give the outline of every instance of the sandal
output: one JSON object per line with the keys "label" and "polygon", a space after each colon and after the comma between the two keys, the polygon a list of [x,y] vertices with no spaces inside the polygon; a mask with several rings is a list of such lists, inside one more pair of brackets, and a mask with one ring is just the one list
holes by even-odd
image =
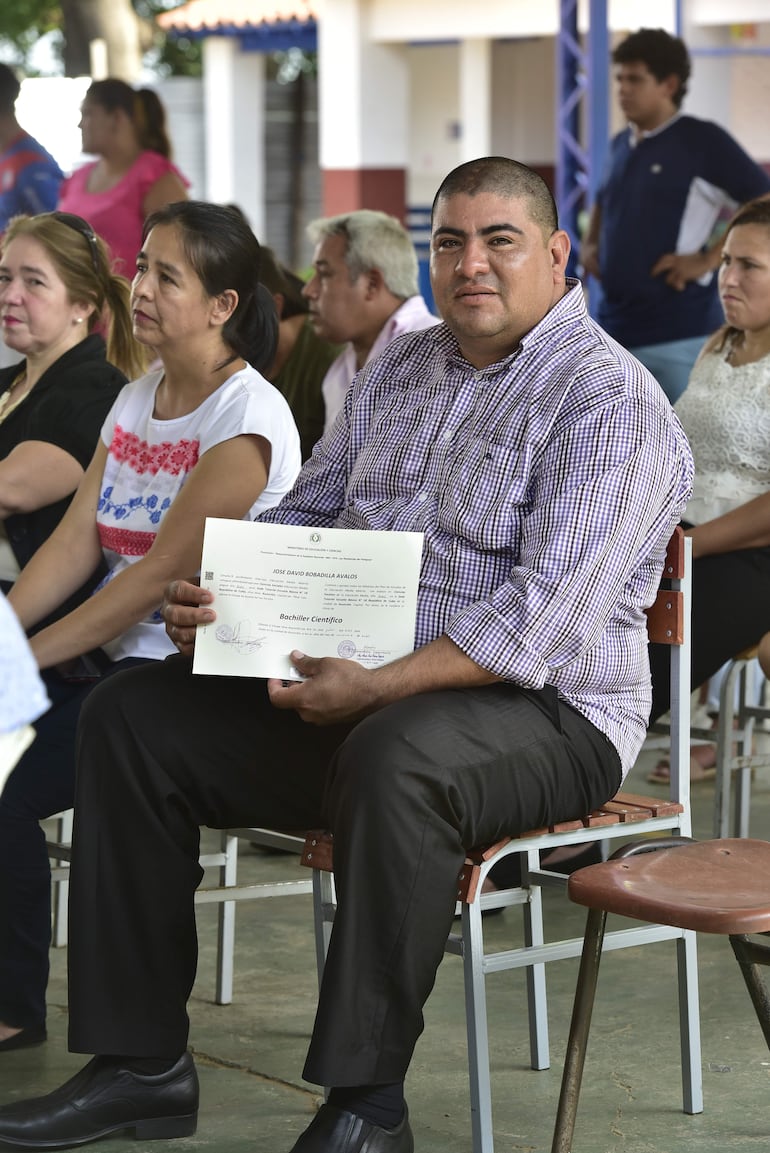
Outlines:
{"label": "sandal", "polygon": [[[716,756],[716,747],[712,744],[695,745],[690,757],[690,781],[691,785],[714,780],[717,774],[715,762]],[[648,783],[669,785],[670,781],[670,761],[669,756],[661,759],[647,777]]]}

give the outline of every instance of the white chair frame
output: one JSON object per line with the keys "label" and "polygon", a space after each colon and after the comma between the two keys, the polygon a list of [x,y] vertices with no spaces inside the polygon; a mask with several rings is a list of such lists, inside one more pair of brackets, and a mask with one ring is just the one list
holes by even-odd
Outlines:
{"label": "white chair frame", "polygon": [[770,719],[770,707],[749,700],[749,667],[756,655],[753,651],[737,655],[731,662],[721,684],[717,741],[714,822],[714,838],[749,837],[751,779],[755,768],[770,764],[770,750],[755,752],[753,748],[756,722]]}
{"label": "white chair frame", "polygon": [[[302,835],[255,827],[220,830],[220,850],[201,854],[199,861],[203,868],[218,868],[218,884],[210,886],[203,886],[195,892],[196,905],[216,903],[218,907],[215,1001],[219,1004],[231,1004],[233,997],[236,902],[241,901],[312,893],[312,879],[304,876],[294,879],[237,884],[239,840],[244,839],[261,846],[300,854],[305,843]],[[56,840],[46,844],[52,861],[53,905],[53,945],[61,947],[67,944],[67,910],[72,828],[72,809],[56,816]]]}

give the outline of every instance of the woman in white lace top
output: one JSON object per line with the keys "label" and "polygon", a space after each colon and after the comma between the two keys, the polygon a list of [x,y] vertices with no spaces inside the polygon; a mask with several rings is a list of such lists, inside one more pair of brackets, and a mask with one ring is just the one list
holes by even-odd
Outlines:
{"label": "woman in white lace top", "polygon": [[[718,286],[727,323],[706,342],[676,409],[690,441],[695,461],[695,485],[685,516],[693,542],[692,685],[701,685],[736,653],[757,643],[770,626],[770,198],[749,202],[732,218],[725,236]],[[651,654],[653,681],[653,719],[667,710],[669,701],[668,656],[652,647]],[[693,779],[703,775],[702,765],[693,764]],[[652,776],[664,780],[665,770]]]}

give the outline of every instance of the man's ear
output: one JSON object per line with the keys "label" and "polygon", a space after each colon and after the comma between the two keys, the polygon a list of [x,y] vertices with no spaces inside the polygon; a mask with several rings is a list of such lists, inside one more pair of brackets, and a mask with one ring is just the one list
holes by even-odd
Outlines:
{"label": "man's ear", "polygon": [[566,275],[566,270],[571,248],[570,238],[566,231],[558,229],[549,237],[548,245],[551,256],[554,279],[563,279]]}
{"label": "man's ear", "polygon": [[214,298],[212,308],[212,322],[216,325],[224,325],[234,312],[238,304],[239,297],[237,292],[232,289],[228,289]]}
{"label": "man's ear", "polygon": [[377,268],[373,268],[366,271],[363,275],[365,279],[365,299],[369,300],[375,298],[382,290],[384,286],[384,279],[381,271]]}

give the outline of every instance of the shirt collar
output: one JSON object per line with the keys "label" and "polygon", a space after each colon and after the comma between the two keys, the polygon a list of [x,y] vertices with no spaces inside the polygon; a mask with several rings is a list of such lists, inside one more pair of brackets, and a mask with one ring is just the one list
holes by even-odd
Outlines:
{"label": "shirt collar", "polygon": [[642,140],[653,137],[665,131],[679,119],[682,114],[678,109],[673,116],[653,130],[638,130],[633,123],[629,123],[629,143],[632,148],[636,146]]}
{"label": "shirt collar", "polygon": [[[542,342],[551,340],[554,326],[572,324],[588,316],[581,282],[575,278],[567,277],[565,282],[567,290],[560,299],[530,331],[523,336],[518,346],[504,358],[481,369],[473,369],[477,376],[496,374],[507,369],[523,351],[529,352],[537,348]],[[445,350],[448,356],[461,362],[467,364],[454,335],[444,322],[429,331],[434,335],[437,345]]]}

